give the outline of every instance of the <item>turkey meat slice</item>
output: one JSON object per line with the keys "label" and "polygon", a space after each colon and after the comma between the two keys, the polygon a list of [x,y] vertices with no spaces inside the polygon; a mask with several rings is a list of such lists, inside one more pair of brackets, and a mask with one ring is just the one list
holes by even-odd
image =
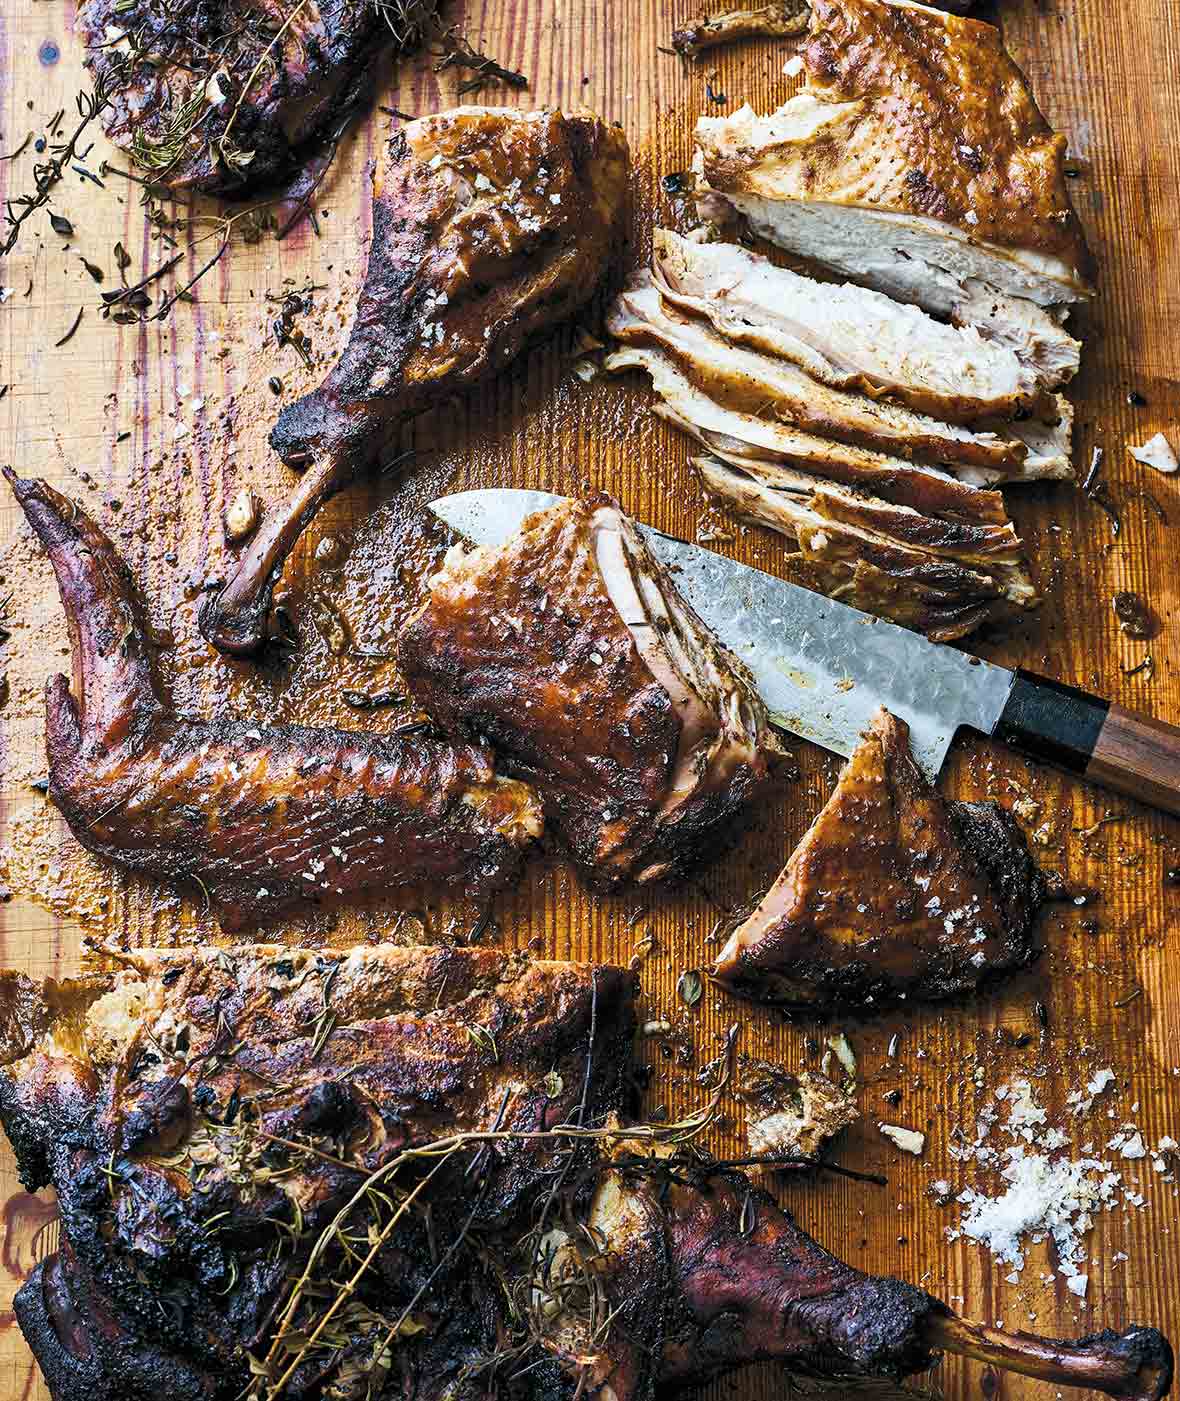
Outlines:
{"label": "turkey meat slice", "polygon": [[639,272],[616,300],[608,313],[607,330],[617,341],[661,349],[696,386],[718,402],[737,410],[773,418],[808,433],[918,461],[1016,475],[1029,452],[1018,437],[948,424],[908,408],[819,383],[797,366],[764,353],[729,343],[706,323],[669,305],[649,272]]}
{"label": "turkey meat slice", "polygon": [[759,1000],[820,1008],[842,1007],[872,1013],[897,999],[940,998],[973,990],[1030,962],[1035,954],[1032,926],[1046,886],[1014,820],[996,804],[947,802],[926,780],[910,755],[908,726],[880,709],[830,799],[753,915],[732,934],[715,964],[714,975],[738,991]]}
{"label": "turkey meat slice", "polygon": [[417,700],[447,731],[487,736],[512,772],[533,774],[557,830],[576,861],[602,884],[654,880],[683,868],[716,846],[753,799],[770,785],[780,749],[753,681],[743,666],[713,637],[648,550],[635,526],[609,497],[565,502],[527,519],[518,535],[501,547],[454,548],[430,583],[428,600],[400,635],[400,668]]}
{"label": "turkey meat slice", "polygon": [[776,480],[772,471],[753,478],[711,455],[692,460],[706,491],[745,521],[765,526],[798,541],[804,580],[824,594],[943,642],[962,638],[983,624],[1035,606],[1039,600],[1016,536],[1008,530],[936,521],[904,508],[795,474]]}
{"label": "turkey meat slice", "polygon": [[[995,27],[910,4],[867,0],[814,0],[804,52],[807,88],[769,116],[759,117],[748,105],[728,116],[698,120],[695,166],[709,205],[743,214],[755,232],[789,250],[944,317],[969,304],[981,284],[999,294],[1054,308],[1092,296],[1093,262],[1065,186],[1065,138],[1051,131]],[[1038,334],[1052,335],[1050,320],[1041,319]],[[997,301],[992,317],[1002,318],[1006,307]]]}
{"label": "turkey meat slice", "polygon": [[1007,518],[1001,494],[974,486],[938,469],[799,431],[782,423],[724,407],[699,390],[664,352],[639,346],[625,346],[608,355],[604,363],[609,372],[621,373],[634,368],[647,372],[660,399],[653,411],[696,439],[708,450],[749,472],[761,465],[798,469],[832,481],[859,488],[930,515],[973,522],[1003,523]]}
{"label": "turkey meat slice", "polygon": [[985,339],[975,327],[955,327],[917,308],[855,284],[820,283],[732,243],[692,241],[669,230],[655,230],[652,263],[654,279],[668,301],[683,310],[706,318],[727,340],[786,359],[823,384],[898,401],[917,411],[956,423],[1042,412],[1051,407],[1049,391],[1061,381],[1044,381],[1007,346]]}

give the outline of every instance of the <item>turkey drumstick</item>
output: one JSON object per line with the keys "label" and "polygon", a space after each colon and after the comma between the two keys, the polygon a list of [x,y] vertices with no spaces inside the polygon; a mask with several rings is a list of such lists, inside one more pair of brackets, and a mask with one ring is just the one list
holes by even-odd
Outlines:
{"label": "turkey drumstick", "polygon": [[309,470],[287,504],[257,535],[229,581],[203,608],[202,631],[219,650],[244,656],[265,642],[272,587],[302,531],[325,501],[378,462],[402,422],[502,370],[534,337],[575,313],[592,296],[618,235],[625,200],[629,150],[621,130],[590,114],[465,107],[410,122],[390,140],[374,180],[372,246],[349,341],[322,386],[284,409],[269,441],[287,465]]}
{"label": "turkey drumstick", "polygon": [[1172,1351],[1157,1330],[1133,1327],[1120,1334],[1108,1329],[1074,1343],[1048,1339],[1021,1332],[1007,1333],[949,1315],[932,1317],[925,1327],[925,1341],[933,1348],[979,1361],[1002,1370],[1060,1385],[1082,1387],[1132,1401],[1157,1401],[1170,1391],[1173,1371]]}
{"label": "turkey drumstick", "polygon": [[161,693],[151,658],[142,602],[109,540],[75,505],[41,481],[18,481],[10,471],[7,478],[54,567],[70,630],[74,662],[74,695],[66,676],[54,676],[47,684],[45,717],[50,796],[83,846],[112,862],[164,882],[201,888],[230,928],[282,909],[423,881],[495,888],[516,872],[522,851],[541,829],[540,805],[525,784],[496,776],[488,750],[475,745],[454,746],[417,736],[383,736],[293,725],[263,726],[226,714],[209,721],[175,715]]}
{"label": "turkey drumstick", "polygon": [[[590,1391],[607,1401],[609,1391],[635,1397],[653,1382],[687,1384],[754,1360],[779,1360],[802,1372],[837,1377],[904,1377],[929,1368],[941,1351],[964,1355],[1007,1371],[1138,1401],[1159,1401],[1170,1389],[1173,1364],[1171,1346],[1155,1328],[1132,1328],[1120,1335],[1109,1330],[1072,1344],[965,1322],[924,1291],[897,1280],[867,1276],[831,1255],[798,1228],[791,1216],[740,1172],[674,1155],[623,1141],[613,1148],[614,1163],[599,1185],[587,1218],[588,1238],[601,1249],[593,1261],[608,1305],[618,1313],[610,1354],[592,1367]],[[563,1339],[568,1352],[588,1346],[573,1327]]]}

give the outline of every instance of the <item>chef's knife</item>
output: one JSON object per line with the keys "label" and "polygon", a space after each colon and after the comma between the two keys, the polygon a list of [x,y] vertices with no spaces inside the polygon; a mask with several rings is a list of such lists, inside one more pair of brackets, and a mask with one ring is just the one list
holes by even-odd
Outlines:
{"label": "chef's knife", "polygon": [[[932,777],[937,775],[958,729],[967,727],[1164,810],[1180,814],[1180,729],[1138,715],[1084,691],[1022,671],[1002,668],[715,553],[641,525],[654,556],[674,573],[678,587],[704,621],[750,668],[776,725],[842,755],[850,756],[879,704],[909,723],[914,757]],[[429,508],[451,528],[477,544],[498,545],[514,535],[527,515],[557,504],[564,498],[535,490],[489,489],[456,494],[434,501]]]}

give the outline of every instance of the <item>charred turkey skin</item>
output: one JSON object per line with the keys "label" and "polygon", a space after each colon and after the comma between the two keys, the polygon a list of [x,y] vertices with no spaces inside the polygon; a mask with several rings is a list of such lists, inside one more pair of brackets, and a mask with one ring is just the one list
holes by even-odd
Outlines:
{"label": "charred turkey skin", "polygon": [[438,8],[433,0],[396,0],[388,6],[389,22],[380,7],[357,0],[336,0],[290,5],[283,0],[182,0],[174,6],[159,0],[86,0],[78,8],[77,24],[95,80],[111,98],[101,114],[106,134],[148,173],[152,183],[183,191],[240,198],[283,182],[302,164],[323,160],[325,147],[369,102],[382,56],[415,46]]}
{"label": "charred turkey skin", "polygon": [[488,751],[474,745],[454,746],[419,736],[399,738],[293,725],[257,726],[234,716],[205,721],[175,715],[161,693],[151,653],[142,601],[109,540],[77,507],[41,481],[19,481],[9,474],[14,493],[53,564],[69,626],[74,659],[74,691],[64,675],[51,678],[46,687],[46,743],[50,796],[83,846],[106,860],[166,884],[202,889],[230,928],[319,902],[333,903],[387,886],[425,881],[492,891],[514,877],[526,846],[540,834],[542,818],[536,799],[523,784],[496,776]]}
{"label": "charred turkey skin", "polygon": [[322,386],[284,409],[269,441],[282,460],[306,473],[287,504],[255,537],[230,581],[202,610],[202,631],[222,651],[249,655],[265,642],[272,587],[298,537],[324,501],[378,462],[401,423],[500,372],[534,339],[572,315],[593,296],[620,237],[630,159],[623,132],[590,113],[462,107],[409,123],[391,139],[373,183],[373,241],[348,343]]}
{"label": "charred turkey skin", "polygon": [[529,518],[514,539],[498,549],[454,550],[431,584],[428,602],[404,629],[399,642],[399,665],[418,701],[449,733],[487,736],[512,772],[535,784],[558,831],[577,863],[602,885],[667,878],[698,859],[772,783],[780,749],[752,680],[738,661],[708,633],[612,499],[567,502]]}
{"label": "charred turkey skin", "polygon": [[[407,1218],[359,1289],[350,1327],[359,1335],[335,1361],[296,1372],[288,1394],[313,1398],[353,1394],[344,1384],[372,1322],[360,1309],[397,1311],[425,1285],[419,1326],[397,1345],[423,1396],[442,1395],[467,1363],[496,1348],[495,1273],[437,1267],[465,1217],[482,1237],[526,1229],[529,1206],[551,1180],[555,1145],[526,1137],[563,1122],[593,1128],[622,1107],[633,1027],[633,975],[611,967],[537,962],[493,951],[375,947],[341,952],[254,945],[221,950],[139,951],[120,970],[61,985],[7,975],[0,983],[3,1024],[0,1119],[17,1149],[24,1183],[57,1188],[62,1217],[63,1248],[36,1269],[19,1296],[16,1312],[58,1401],[150,1401],[161,1397],[229,1401],[251,1382],[248,1354],[259,1353],[310,1247],[365,1180],[397,1156],[458,1134],[517,1132],[521,1139],[473,1143],[447,1160],[427,1159],[381,1184],[385,1192],[406,1192],[441,1160],[430,1184],[431,1216]],[[574,1172],[590,1161],[592,1146],[564,1143]],[[548,1388],[530,1382],[503,1394],[541,1398]]]}

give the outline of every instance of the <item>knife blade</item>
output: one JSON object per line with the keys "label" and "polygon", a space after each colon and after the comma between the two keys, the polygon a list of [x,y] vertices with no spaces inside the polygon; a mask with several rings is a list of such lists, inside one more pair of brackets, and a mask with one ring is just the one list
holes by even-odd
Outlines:
{"label": "knife blade", "polygon": [[[749,667],[776,726],[846,757],[852,753],[880,704],[909,724],[914,757],[931,778],[936,777],[960,728],[971,729],[1172,812],[1180,813],[1180,729],[1139,716],[1076,688],[991,663],[637,522],[657,560],[671,571],[680,591],[710,629]],[[454,494],[431,502],[429,509],[448,526],[477,545],[496,546],[512,537],[528,515],[567,499],[547,492],[512,489],[483,489]]]}

